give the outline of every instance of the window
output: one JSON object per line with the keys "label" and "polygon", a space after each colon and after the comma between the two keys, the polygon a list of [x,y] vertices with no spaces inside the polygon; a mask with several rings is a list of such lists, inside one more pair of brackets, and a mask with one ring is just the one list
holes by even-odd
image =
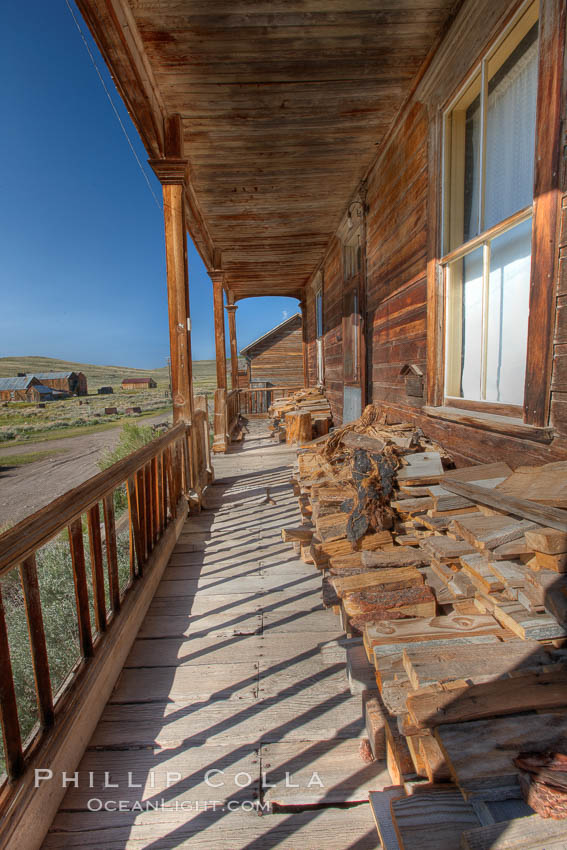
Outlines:
{"label": "window", "polygon": [[344,320],[344,338],[343,342],[344,360],[344,378],[345,382],[357,383],[360,378],[360,326],[359,303],[358,292],[357,288],[352,287],[345,293],[343,298]]}
{"label": "window", "polygon": [[349,233],[343,245],[343,358],[344,371],[343,376],[345,383],[358,383],[360,379],[360,313],[359,294],[360,278],[362,270],[362,258],[361,229],[359,224],[354,231]]}
{"label": "window", "polygon": [[446,336],[445,394],[450,399],[463,399],[471,402],[521,406],[524,400],[530,285],[533,185],[537,87],[538,40],[537,4],[532,5],[488,55],[445,119],[445,157],[446,179],[444,237],[445,250]]}
{"label": "window", "polygon": [[344,281],[349,281],[360,273],[362,269],[362,251],[360,235],[356,234],[352,239],[343,246]]}
{"label": "window", "polygon": [[316,291],[315,296],[316,330],[317,371],[317,384],[321,386],[324,382],[323,344],[323,302],[322,283],[319,281],[319,287]]}

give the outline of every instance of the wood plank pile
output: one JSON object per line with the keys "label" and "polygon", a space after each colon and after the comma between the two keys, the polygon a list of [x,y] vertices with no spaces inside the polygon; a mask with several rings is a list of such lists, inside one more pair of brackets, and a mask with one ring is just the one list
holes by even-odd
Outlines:
{"label": "wood plank pile", "polygon": [[317,388],[307,388],[296,392],[284,398],[274,400],[268,411],[268,415],[271,420],[270,427],[273,436],[283,443],[302,445],[309,442],[313,439],[328,434],[332,420],[329,402],[322,391]]}
{"label": "wood plank pile", "polygon": [[370,795],[384,848],[500,848],[530,850],[567,847],[567,750],[567,524],[566,498],[567,462],[513,471],[504,462],[455,469],[441,448],[428,442],[420,432],[402,423],[391,425],[366,410],[359,421],[301,449],[293,485],[304,522],[298,529],[283,529],[282,538],[292,543],[303,561],[321,571],[323,603],[341,617],[349,682],[362,696],[369,741],[375,759],[386,759],[393,787]]}

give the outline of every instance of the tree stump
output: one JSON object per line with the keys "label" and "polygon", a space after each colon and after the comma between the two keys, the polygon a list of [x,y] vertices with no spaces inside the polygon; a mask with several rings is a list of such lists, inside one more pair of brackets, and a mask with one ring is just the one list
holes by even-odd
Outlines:
{"label": "tree stump", "polygon": [[312,437],[312,426],[311,413],[300,411],[294,411],[286,414],[285,418],[286,436],[286,444],[290,445],[295,444],[301,445],[311,441]]}

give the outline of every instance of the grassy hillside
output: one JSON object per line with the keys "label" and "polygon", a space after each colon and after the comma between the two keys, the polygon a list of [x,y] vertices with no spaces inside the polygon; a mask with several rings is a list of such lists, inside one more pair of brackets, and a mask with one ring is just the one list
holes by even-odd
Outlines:
{"label": "grassy hillside", "polygon": [[[168,370],[167,366],[152,370],[142,370],[129,367],[111,366],[101,366],[45,357],[1,357],[0,362],[0,377],[16,376],[19,371],[27,373],[53,371],[82,371],[87,378],[89,392],[94,392],[99,386],[110,385],[117,389],[125,376],[146,377],[150,376],[161,386],[166,387],[168,383]],[[215,360],[206,360],[204,361],[195,361],[193,365],[194,382],[196,390],[213,390],[216,382]]]}

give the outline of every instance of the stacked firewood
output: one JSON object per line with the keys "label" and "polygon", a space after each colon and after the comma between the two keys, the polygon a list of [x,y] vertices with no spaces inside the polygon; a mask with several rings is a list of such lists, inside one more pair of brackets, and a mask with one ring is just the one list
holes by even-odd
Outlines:
{"label": "stacked firewood", "polygon": [[558,831],[545,820],[566,818],[567,688],[567,533],[567,462],[514,471],[504,462],[455,469],[450,457],[409,423],[388,423],[376,408],[367,408],[360,420],[300,449],[294,487],[303,521],[300,528],[283,530],[284,540],[292,541],[303,561],[321,570],[323,602],[341,617],[349,680],[361,687],[370,745],[376,759],[384,759],[402,801],[382,806],[378,791],[373,796],[379,832],[390,827],[379,819],[393,819],[401,848],[404,822],[420,817],[420,805],[438,806],[450,827],[446,847],[484,847],[476,833],[495,820],[509,819],[513,836],[517,817],[535,840],[525,848],[551,845]]}
{"label": "stacked firewood", "polygon": [[280,441],[300,445],[310,442],[313,438],[328,434],[332,419],[330,405],[322,391],[317,388],[308,388],[296,392],[284,398],[274,400],[268,411],[271,433]]}

